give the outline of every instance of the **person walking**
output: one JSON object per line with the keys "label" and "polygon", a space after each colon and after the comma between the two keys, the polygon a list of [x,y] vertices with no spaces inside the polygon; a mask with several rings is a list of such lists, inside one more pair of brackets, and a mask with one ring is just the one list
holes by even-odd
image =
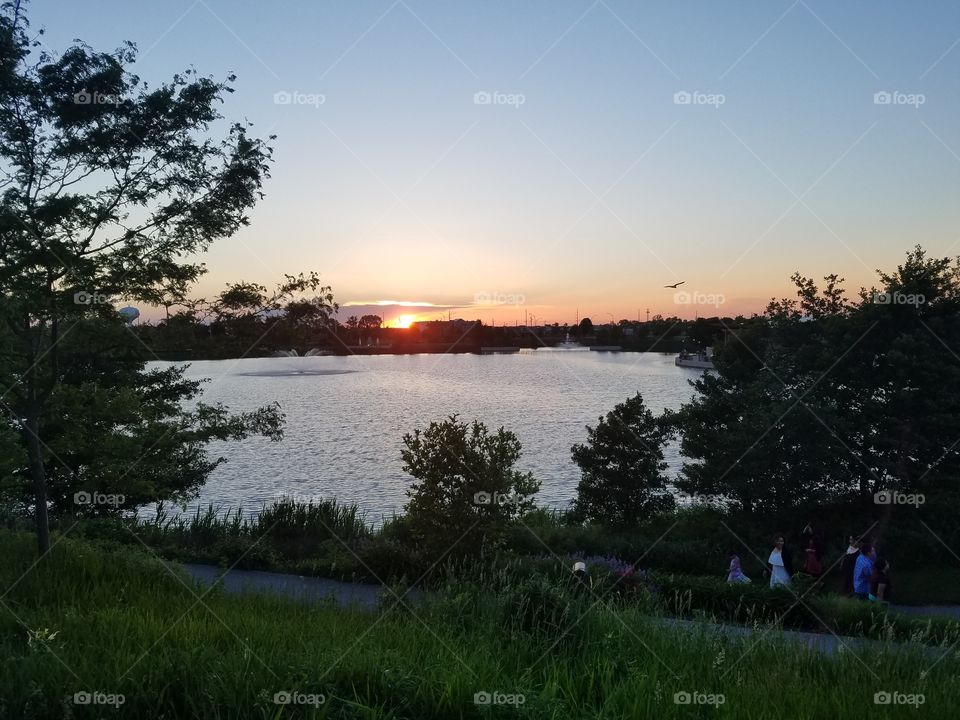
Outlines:
{"label": "person walking", "polygon": [[570,580],[571,588],[574,594],[585,595],[592,592],[593,582],[588,570],[586,563],[582,561],[578,561],[574,563]]}
{"label": "person walking", "polygon": [[770,566],[770,587],[773,588],[780,586],[790,587],[793,570],[791,555],[790,551],[786,548],[783,534],[775,536],[774,541],[775,545],[769,556],[768,562]]}
{"label": "person walking", "polygon": [[868,599],[871,589],[871,583],[873,575],[876,555],[873,546],[868,542],[864,542],[861,546],[859,555],[854,568],[854,595],[859,598],[864,600]]}
{"label": "person walking", "polygon": [[841,587],[841,593],[848,598],[854,594],[854,571],[856,562],[860,551],[859,544],[854,535],[848,536],[848,546],[842,559],[840,565]]}
{"label": "person walking", "polygon": [[892,588],[890,577],[890,569],[889,562],[884,558],[877,558],[871,580],[871,589],[869,597],[870,601],[886,602],[890,602]]}
{"label": "person walking", "polygon": [[819,578],[823,571],[820,556],[820,551],[816,537],[811,535],[808,538],[805,551],[805,556],[801,571],[808,575],[815,578]]}

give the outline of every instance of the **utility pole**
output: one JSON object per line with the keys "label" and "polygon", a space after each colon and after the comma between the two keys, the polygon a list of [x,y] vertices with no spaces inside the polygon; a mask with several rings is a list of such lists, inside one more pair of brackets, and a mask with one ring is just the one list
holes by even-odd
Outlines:
{"label": "utility pole", "polygon": [[650,320],[650,311],[648,307],[646,310],[646,317],[648,323]]}

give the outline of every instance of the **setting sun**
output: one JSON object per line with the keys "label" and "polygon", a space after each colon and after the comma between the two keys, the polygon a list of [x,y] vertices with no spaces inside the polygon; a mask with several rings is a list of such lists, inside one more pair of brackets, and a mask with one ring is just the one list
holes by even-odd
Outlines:
{"label": "setting sun", "polygon": [[414,315],[407,314],[403,314],[397,318],[395,327],[400,328],[408,328],[414,323],[416,319]]}

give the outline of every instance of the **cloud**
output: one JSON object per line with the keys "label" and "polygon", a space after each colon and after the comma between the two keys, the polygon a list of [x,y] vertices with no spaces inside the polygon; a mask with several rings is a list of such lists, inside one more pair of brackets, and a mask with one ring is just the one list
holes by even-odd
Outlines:
{"label": "cloud", "polygon": [[341,304],[341,307],[376,306],[381,306],[416,307],[418,308],[442,310],[460,308],[465,306],[456,304],[448,305],[437,304],[426,301],[385,300],[384,300],[377,300],[373,301],[348,301]]}
{"label": "cloud", "polygon": [[386,321],[391,321],[400,315],[412,315],[420,319],[430,319],[443,316],[449,311],[461,309],[469,306],[465,304],[439,304],[426,301],[384,300],[365,301],[361,300],[354,300],[341,303],[339,317],[341,322],[352,315],[359,316],[370,314],[379,316]]}

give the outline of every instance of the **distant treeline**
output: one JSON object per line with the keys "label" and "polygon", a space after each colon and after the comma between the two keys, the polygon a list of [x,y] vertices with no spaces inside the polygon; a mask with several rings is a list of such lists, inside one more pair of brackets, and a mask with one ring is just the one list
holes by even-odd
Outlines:
{"label": "distant treeline", "polygon": [[491,347],[516,347],[530,349],[555,345],[568,336],[585,346],[617,346],[624,350],[674,353],[684,350],[696,350],[722,342],[726,333],[758,321],[739,317],[719,317],[690,320],[657,316],[646,322],[623,320],[615,324],[594,325],[587,317],[577,325],[516,326],[512,325],[492,326],[479,321],[460,320],[416,322],[407,328],[383,327],[380,316],[364,316],[363,324],[348,321],[341,324],[333,315],[306,320],[281,308],[277,313],[251,312],[240,315],[198,312],[194,309],[182,309],[155,323],[142,323],[132,328],[155,359],[174,360],[195,360],[269,356],[278,351],[294,350],[301,355],[314,348],[338,355],[475,352]]}

